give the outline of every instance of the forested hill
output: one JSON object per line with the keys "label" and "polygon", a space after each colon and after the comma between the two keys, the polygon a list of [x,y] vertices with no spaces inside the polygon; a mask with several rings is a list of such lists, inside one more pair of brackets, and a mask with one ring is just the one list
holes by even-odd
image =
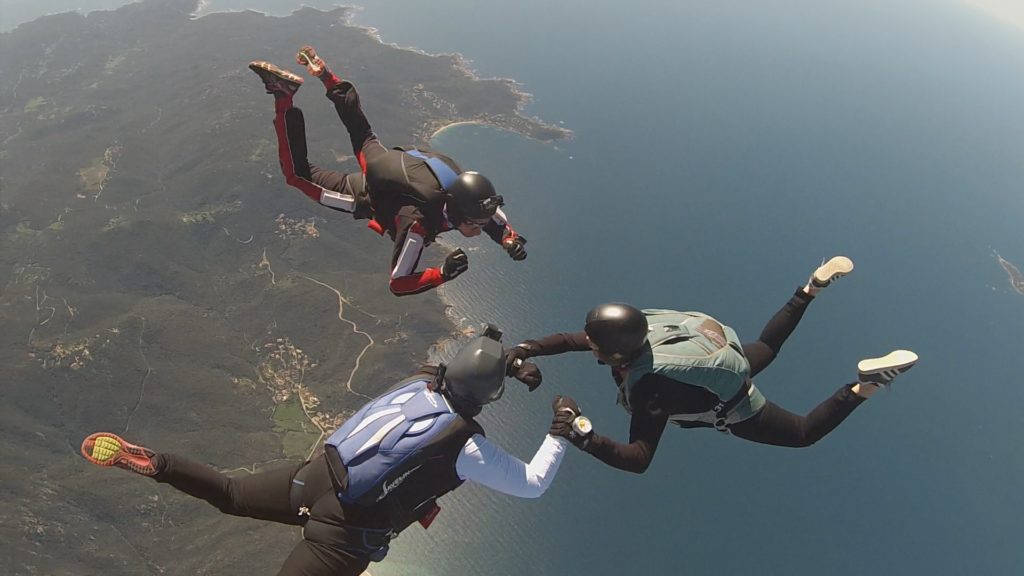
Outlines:
{"label": "forested hill", "polygon": [[[47,16],[0,35],[0,395],[1,555],[11,574],[272,574],[298,536],[297,530],[222,516],[215,510],[127,472],[91,468],[77,453],[82,438],[95,430],[111,430],[160,450],[179,452],[227,470],[304,457],[321,435],[366,398],[412,370],[431,344],[452,330],[434,293],[398,299],[386,291],[390,244],[347,216],[322,208],[285,184],[279,172],[273,128],[273,101],[246,64],[260,58],[296,70],[292,56],[301,44],[314,44],[335,69],[359,85],[367,113],[386,145],[411,143],[450,121],[489,121],[543,139],[559,132],[517,114],[522,98],[510,82],[472,78],[453,56],[435,57],[384,45],[362,29],[346,25],[346,12],[304,9],[284,19],[247,11],[193,19],[194,0],[148,0],[113,11]],[[306,113],[312,161],[326,167],[356,170],[343,129],[318,82],[310,81],[295,98]]]}

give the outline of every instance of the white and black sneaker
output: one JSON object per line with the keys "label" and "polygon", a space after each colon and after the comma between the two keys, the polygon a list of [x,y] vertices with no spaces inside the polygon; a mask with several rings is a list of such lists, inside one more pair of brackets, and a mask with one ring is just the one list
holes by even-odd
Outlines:
{"label": "white and black sneaker", "polygon": [[835,280],[852,272],[854,268],[854,264],[850,258],[843,256],[835,256],[825,262],[814,271],[808,283],[809,287],[820,289],[828,286]]}
{"label": "white and black sneaker", "polygon": [[883,357],[860,360],[858,364],[858,382],[875,385],[879,387],[887,387],[895,377],[907,371],[915,365],[918,360],[918,354],[908,350],[896,350]]}

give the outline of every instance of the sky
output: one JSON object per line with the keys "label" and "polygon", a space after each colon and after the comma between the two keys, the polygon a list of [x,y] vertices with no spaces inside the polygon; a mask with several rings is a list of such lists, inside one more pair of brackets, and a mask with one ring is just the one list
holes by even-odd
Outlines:
{"label": "sky", "polygon": [[[49,0],[41,2],[37,0],[1,0],[0,5],[0,31],[8,30],[18,24],[48,13],[72,10],[84,10],[107,9],[129,3],[122,0]],[[1024,0],[957,0],[1006,23],[1024,30]],[[307,4],[325,6],[331,3],[321,0],[308,0]],[[359,4],[359,0],[338,0],[337,4]],[[947,3],[940,0],[935,0],[939,3]]]}
{"label": "sky", "polygon": [[962,0],[963,2],[996,18],[1006,23],[1024,30],[1024,1],[1020,0]]}

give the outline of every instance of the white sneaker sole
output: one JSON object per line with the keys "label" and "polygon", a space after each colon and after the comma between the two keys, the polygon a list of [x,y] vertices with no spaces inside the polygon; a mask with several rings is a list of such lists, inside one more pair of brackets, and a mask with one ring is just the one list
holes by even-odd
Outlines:
{"label": "white sneaker sole", "polygon": [[837,256],[832,258],[815,270],[812,276],[812,282],[817,286],[822,287],[826,286],[838,277],[845,276],[854,270],[854,264],[850,258],[843,256]]}
{"label": "white sneaker sole", "polygon": [[906,350],[896,350],[883,357],[861,360],[857,366],[860,377],[880,375],[886,379],[891,380],[897,376],[910,369],[918,360],[918,355],[912,351]]}

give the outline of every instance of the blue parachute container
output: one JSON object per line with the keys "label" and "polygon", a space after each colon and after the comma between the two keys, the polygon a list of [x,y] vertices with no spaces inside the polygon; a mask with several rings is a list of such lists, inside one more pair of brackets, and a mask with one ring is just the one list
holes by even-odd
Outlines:
{"label": "blue parachute container", "polygon": [[397,488],[453,435],[466,431],[467,422],[455,412],[445,397],[429,388],[429,380],[421,377],[399,384],[396,388],[369,402],[328,438],[325,449],[327,460],[338,496],[342,501],[371,506],[381,501]]}

